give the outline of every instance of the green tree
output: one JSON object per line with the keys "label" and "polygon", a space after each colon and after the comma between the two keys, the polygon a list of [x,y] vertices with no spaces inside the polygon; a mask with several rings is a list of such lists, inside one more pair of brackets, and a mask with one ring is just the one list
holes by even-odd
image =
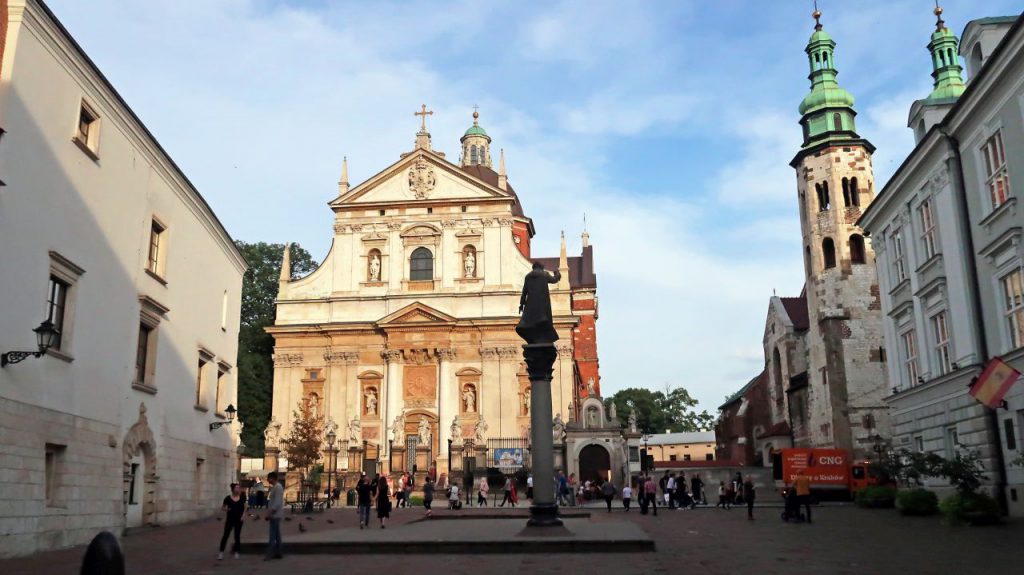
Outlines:
{"label": "green tree", "polygon": [[[275,319],[275,305],[284,245],[261,242],[251,243],[236,241],[237,246],[250,266],[243,279],[238,358],[238,402],[239,418],[244,424],[242,439],[250,456],[262,453],[264,448],[262,433],[271,417],[273,386],[273,338],[263,329],[273,324]],[[316,269],[317,265],[308,252],[296,244],[292,244],[290,250],[293,278],[304,276]]]}
{"label": "green tree", "polygon": [[685,388],[672,386],[666,383],[663,391],[654,391],[644,388],[629,388],[621,390],[605,401],[607,410],[613,401],[616,407],[617,415],[623,425],[627,425],[631,408],[636,408],[638,429],[644,433],[663,433],[667,431],[678,432],[707,430],[711,428],[715,418],[705,410],[698,413],[694,409],[698,403]]}
{"label": "green tree", "polygon": [[324,419],[320,413],[314,413],[306,401],[300,401],[297,408],[293,413],[289,434],[281,440],[289,465],[294,468],[302,471],[304,477],[308,475],[313,464],[320,460],[320,449],[323,443]]}

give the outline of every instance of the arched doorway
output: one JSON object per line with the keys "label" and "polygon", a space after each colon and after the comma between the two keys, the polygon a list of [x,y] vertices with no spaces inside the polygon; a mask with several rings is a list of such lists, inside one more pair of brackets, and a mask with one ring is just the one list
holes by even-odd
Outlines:
{"label": "arched doorway", "polygon": [[610,454],[607,449],[600,445],[594,444],[586,445],[580,452],[579,457],[579,480],[582,482],[588,480],[593,481],[597,480],[604,481],[610,479],[611,475],[611,467]]}
{"label": "arched doorway", "polygon": [[123,442],[124,518],[125,528],[156,524],[156,502],[158,477],[155,439],[148,425],[145,405],[140,403],[139,419],[130,429]]}

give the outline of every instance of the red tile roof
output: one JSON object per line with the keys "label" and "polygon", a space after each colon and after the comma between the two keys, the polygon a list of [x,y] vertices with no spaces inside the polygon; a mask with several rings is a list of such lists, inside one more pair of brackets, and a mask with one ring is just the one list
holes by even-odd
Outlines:
{"label": "red tile roof", "polygon": [[[597,281],[596,276],[593,270],[593,246],[587,246],[583,248],[582,256],[576,257],[568,257],[567,262],[569,266],[569,282],[571,288],[596,288]],[[553,271],[558,269],[559,265],[559,257],[548,257],[546,258],[533,258],[533,260],[542,263],[546,270]]]}
{"label": "red tile roof", "polygon": [[809,329],[809,316],[806,297],[781,297],[780,299],[793,324],[795,330],[802,331]]}
{"label": "red tile roof", "polygon": [[[493,170],[485,165],[460,166],[463,171],[495,187],[498,187],[498,174]],[[515,200],[513,207],[513,215],[520,217],[525,217],[521,203],[511,184],[507,184],[506,191],[512,195]]]}

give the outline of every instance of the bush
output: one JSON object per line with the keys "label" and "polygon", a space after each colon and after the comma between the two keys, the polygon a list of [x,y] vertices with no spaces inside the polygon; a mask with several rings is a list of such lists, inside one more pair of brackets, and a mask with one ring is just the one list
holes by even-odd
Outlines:
{"label": "bush", "polygon": [[939,505],[939,509],[948,521],[952,524],[991,525],[999,522],[1000,510],[998,503],[990,496],[985,493],[958,493],[943,500]]}
{"label": "bush", "polygon": [[885,486],[870,486],[858,492],[855,497],[855,502],[857,506],[865,508],[891,508],[895,505],[896,492],[896,488]]}
{"label": "bush", "polygon": [[935,514],[938,510],[938,498],[934,492],[924,489],[911,489],[898,492],[896,500],[897,505],[902,515],[926,516]]}

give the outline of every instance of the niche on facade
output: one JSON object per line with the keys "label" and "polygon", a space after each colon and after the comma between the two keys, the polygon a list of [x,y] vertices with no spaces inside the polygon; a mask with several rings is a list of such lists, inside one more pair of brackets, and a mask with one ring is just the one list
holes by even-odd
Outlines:
{"label": "niche on facade", "polygon": [[458,251],[455,255],[459,258],[460,265],[456,277],[456,281],[462,283],[475,283],[481,281],[484,275],[483,264],[483,250],[479,249],[483,238],[479,231],[470,229],[456,234],[458,241]]}
{"label": "niche on facade", "polygon": [[526,417],[530,416],[532,393],[532,388],[528,385],[520,391],[519,397],[520,398],[519,405],[520,403],[519,409],[520,415]]}
{"label": "niche on facade", "polygon": [[379,249],[374,248],[368,251],[366,258],[367,267],[366,270],[366,283],[379,283],[383,282],[383,255]]}
{"label": "niche on facade", "polygon": [[462,265],[461,270],[463,279],[473,279],[477,278],[478,263],[477,256],[477,251],[474,245],[469,244],[462,249]]}
{"label": "niche on facade", "polygon": [[364,419],[380,419],[381,405],[381,395],[380,395],[382,376],[379,372],[373,371],[366,371],[356,377],[360,382],[360,416]]}
{"label": "niche on facade", "polygon": [[456,377],[458,385],[459,395],[459,412],[460,416],[468,418],[474,418],[479,417],[480,407],[480,383],[481,372],[473,368],[465,368],[456,373]]}
{"label": "niche on facade", "polygon": [[324,415],[325,405],[323,400],[325,399],[324,384],[326,380],[324,376],[325,368],[321,367],[305,368],[302,379],[303,397],[304,405],[309,408],[314,415]]}

